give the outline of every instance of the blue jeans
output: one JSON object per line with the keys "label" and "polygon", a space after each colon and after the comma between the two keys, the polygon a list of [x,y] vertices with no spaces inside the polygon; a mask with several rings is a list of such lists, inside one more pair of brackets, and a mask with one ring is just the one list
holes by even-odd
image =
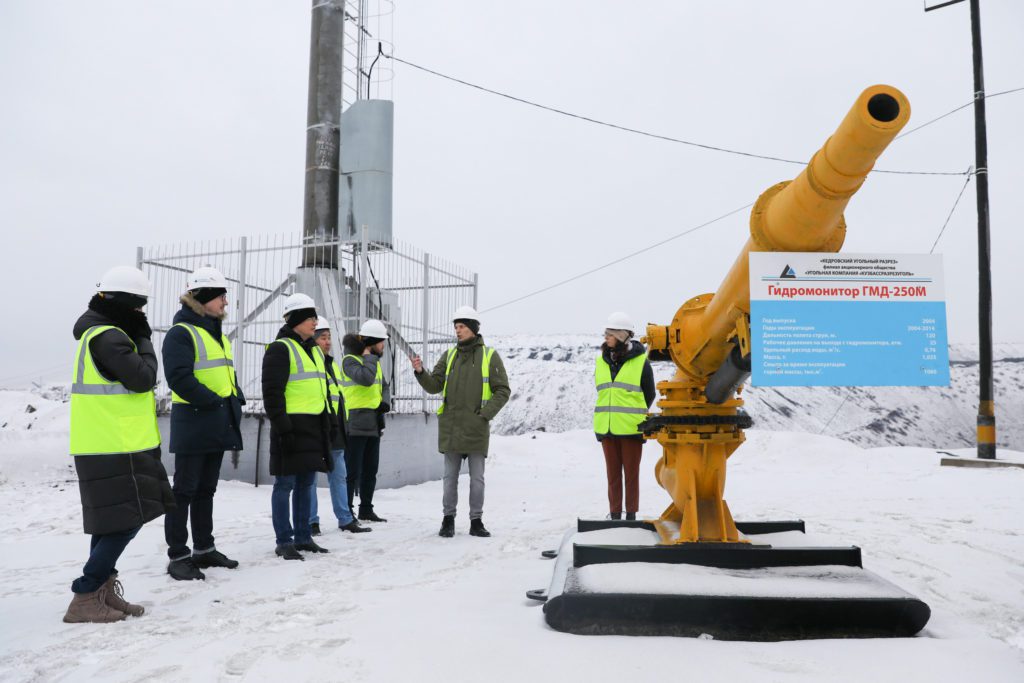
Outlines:
{"label": "blue jeans", "polygon": [[[339,527],[348,525],[354,519],[348,506],[347,483],[347,474],[343,449],[332,450],[333,470],[327,474],[333,510],[338,522]],[[310,523],[319,523],[317,494],[316,479],[310,488]]]}
{"label": "blue jeans", "polygon": [[[294,543],[307,543],[311,541],[311,535],[309,523],[309,485],[315,481],[316,472],[307,472],[303,474],[276,476],[271,498],[272,519],[277,545],[286,545]],[[294,519],[294,530],[290,521]]]}
{"label": "blue jeans", "polygon": [[130,530],[102,535],[92,535],[90,545],[90,556],[83,568],[83,575],[72,583],[72,591],[77,594],[94,592],[104,585],[111,575],[116,573],[116,562],[128,544],[137,535],[141,527]]}

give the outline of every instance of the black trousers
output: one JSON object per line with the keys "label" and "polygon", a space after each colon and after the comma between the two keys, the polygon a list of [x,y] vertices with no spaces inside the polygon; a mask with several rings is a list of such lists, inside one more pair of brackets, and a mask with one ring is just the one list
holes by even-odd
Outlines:
{"label": "black trousers", "polygon": [[372,503],[379,466],[380,437],[360,436],[354,436],[350,435],[347,440],[347,446],[345,450],[345,461],[347,470],[348,504],[352,509],[354,493],[358,487],[360,503],[359,509],[360,513],[372,512],[373,508]]}
{"label": "black trousers", "polygon": [[168,557],[172,560],[181,559],[192,554],[188,546],[189,533],[188,522],[191,517],[194,552],[200,554],[215,549],[212,524],[213,502],[224,452],[175,454],[175,469],[172,488],[178,508],[165,513],[165,537],[168,547]]}

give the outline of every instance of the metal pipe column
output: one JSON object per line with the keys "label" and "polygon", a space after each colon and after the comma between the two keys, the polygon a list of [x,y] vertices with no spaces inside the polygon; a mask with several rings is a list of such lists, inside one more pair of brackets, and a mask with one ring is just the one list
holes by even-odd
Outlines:
{"label": "metal pipe column", "polygon": [[[303,242],[331,241],[336,239],[338,230],[338,178],[340,155],[340,120],[341,116],[344,32],[344,0],[312,0],[311,35],[308,99],[303,228]],[[302,265],[337,268],[337,249],[304,249]]]}

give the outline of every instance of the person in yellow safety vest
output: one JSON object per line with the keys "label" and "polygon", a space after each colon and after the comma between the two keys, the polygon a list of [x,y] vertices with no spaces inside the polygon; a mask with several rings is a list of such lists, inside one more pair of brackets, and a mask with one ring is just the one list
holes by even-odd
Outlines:
{"label": "person in yellow safety vest", "polygon": [[[324,354],[328,383],[328,390],[338,428],[331,445],[332,469],[327,476],[333,511],[337,519],[339,529],[353,533],[361,533],[373,531],[370,527],[360,525],[352,514],[349,503],[347,484],[347,470],[344,458],[347,443],[346,408],[341,387],[341,368],[331,354],[333,341],[329,321],[321,316],[318,321],[314,334],[314,340]],[[311,535],[321,535],[318,512],[317,487],[315,482],[310,488],[310,519]]]}
{"label": "person in yellow safety vest", "polygon": [[417,381],[428,394],[442,394],[442,403],[439,412],[439,450],[445,458],[442,501],[443,515],[439,537],[453,537],[458,497],[458,479],[462,462],[467,460],[470,477],[469,514],[471,535],[481,537],[491,536],[482,521],[485,485],[484,472],[489,443],[490,423],[509,399],[511,393],[505,369],[498,352],[486,346],[480,332],[480,316],[471,306],[463,306],[455,311],[452,318],[457,344],[438,360],[432,372],[425,372],[420,356],[412,357],[412,365]]}
{"label": "person in yellow safety vest", "polygon": [[78,343],[74,361],[70,403],[70,450],[78,477],[85,533],[91,535],[89,558],[71,588],[74,596],[63,619],[66,623],[105,623],[143,615],[144,607],[125,601],[115,564],[142,526],[174,506],[174,500],[160,456],[161,439],[157,424],[154,390],[158,366],[152,342],[150,327],[142,310],[150,294],[150,282],[139,269],[120,265],[104,273],[86,311],[74,325],[73,334]]}
{"label": "person in yellow safety vest", "polygon": [[595,434],[604,451],[608,487],[609,519],[621,519],[623,508],[623,478],[625,482],[625,508],[627,520],[635,520],[639,504],[639,470],[644,440],[638,427],[644,420],[656,396],[654,376],[643,345],[633,338],[635,329],[631,320],[625,313],[615,312],[609,316],[604,333],[604,342],[596,359],[595,382],[597,393],[593,422]]}
{"label": "person in yellow safety vest", "polygon": [[[231,342],[222,330],[222,322],[226,318],[228,281],[220,271],[210,266],[202,266],[189,275],[186,281],[186,292],[180,297],[181,309],[177,312],[161,346],[164,374],[172,395],[170,442],[169,449],[174,455],[173,487],[177,508],[165,516],[165,537],[168,548],[168,575],[177,580],[205,580],[202,569],[216,567],[235,569],[239,564],[216,549],[213,534],[213,503],[225,450],[241,451],[243,445],[240,428],[242,405],[246,402],[236,379]],[[193,549],[188,547],[190,519],[193,536]]]}
{"label": "person in yellow safety vest", "polygon": [[284,324],[274,341],[267,346],[262,365],[262,387],[265,412],[271,423],[270,438],[270,473],[276,477],[271,498],[271,511],[276,540],[276,554],[286,560],[304,560],[301,551],[326,554],[326,549],[313,542],[309,523],[310,509],[309,492],[317,472],[329,472],[332,466],[331,451],[332,435],[338,428],[329,396],[324,355],[312,339],[318,318],[312,298],[297,292],[284,300]]}
{"label": "person in yellow safety vest", "polygon": [[373,500],[379,466],[381,436],[384,428],[384,414],[390,410],[390,388],[384,377],[380,361],[388,335],[386,327],[382,321],[370,319],[362,324],[358,334],[346,334],[342,342],[345,354],[341,364],[341,386],[346,407],[348,444],[345,454],[349,505],[351,509],[356,489],[360,498],[358,519],[363,521],[387,522],[374,511]]}

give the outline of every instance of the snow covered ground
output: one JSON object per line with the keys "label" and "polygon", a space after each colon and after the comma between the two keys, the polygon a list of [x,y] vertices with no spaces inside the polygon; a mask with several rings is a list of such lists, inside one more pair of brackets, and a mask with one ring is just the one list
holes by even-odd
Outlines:
{"label": "snow covered ground", "polygon": [[[25,413],[25,395],[0,391],[0,491],[0,681],[265,681],[602,681],[682,679],[708,681],[1023,681],[1024,673],[1024,534],[1020,526],[1024,470],[941,468],[935,451],[917,448],[863,448],[831,437],[751,430],[748,441],[732,458],[726,495],[737,519],[806,519],[809,532],[830,541],[862,546],[866,567],[930,603],[934,614],[924,633],[913,639],[747,643],[692,639],[570,636],[547,628],[539,604],[525,599],[524,591],[549,585],[553,562],[539,558],[540,550],[554,548],[576,517],[605,514],[603,462],[597,445],[587,430],[495,437],[489,462],[485,521],[495,536],[487,540],[467,536],[465,476],[455,539],[438,539],[441,490],[439,481],[379,492],[376,507],[390,521],[359,537],[329,529],[319,540],[333,552],[289,563],[274,557],[268,488],[222,481],[215,510],[217,546],[243,563],[239,570],[208,570],[206,582],[178,583],[166,576],[162,523],[150,523],[128,548],[119,566],[128,598],[146,605],[146,616],[111,625],[68,625],[60,622],[89,543],[81,532],[78,493],[66,447],[66,418],[60,403],[34,399],[35,413]],[[640,512],[655,516],[669,501],[653,480],[654,444],[645,446]],[[329,509],[327,490],[320,490],[321,510]]]}

